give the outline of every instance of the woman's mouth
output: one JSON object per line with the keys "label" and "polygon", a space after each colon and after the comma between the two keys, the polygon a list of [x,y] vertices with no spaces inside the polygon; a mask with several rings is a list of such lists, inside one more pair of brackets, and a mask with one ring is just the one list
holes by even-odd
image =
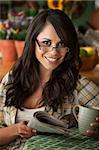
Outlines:
{"label": "woman's mouth", "polygon": [[44,57],[50,62],[55,62],[59,60],[59,58],[48,57]]}

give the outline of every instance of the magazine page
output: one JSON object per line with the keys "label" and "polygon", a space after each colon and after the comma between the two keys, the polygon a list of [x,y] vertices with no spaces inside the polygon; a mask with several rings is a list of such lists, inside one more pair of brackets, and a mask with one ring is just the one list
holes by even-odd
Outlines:
{"label": "magazine page", "polygon": [[58,126],[65,128],[69,127],[65,125],[67,124],[64,124],[64,122],[56,118],[51,115],[50,115],[46,112],[42,111],[38,111],[34,113],[34,117],[38,119],[36,120],[39,120],[41,122],[52,125],[56,126],[60,127]]}
{"label": "magazine page", "polygon": [[61,134],[68,134],[69,130],[68,129],[67,130],[68,126],[67,127],[65,123],[60,120],[50,115],[46,112],[42,111],[38,111],[34,113],[33,118],[29,121],[28,126],[32,128],[35,128],[37,131],[42,132],[52,133]]}

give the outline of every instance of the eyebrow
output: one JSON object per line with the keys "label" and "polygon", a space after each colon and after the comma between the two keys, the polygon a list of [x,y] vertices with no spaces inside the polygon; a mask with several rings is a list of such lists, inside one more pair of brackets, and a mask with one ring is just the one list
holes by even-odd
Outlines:
{"label": "eyebrow", "polygon": [[[41,41],[45,40],[49,41],[53,41],[52,40],[48,38],[45,38],[41,39]],[[56,43],[57,45],[60,41],[61,43],[61,40]]]}
{"label": "eyebrow", "polygon": [[51,39],[47,38],[43,38],[42,40],[53,41]]}

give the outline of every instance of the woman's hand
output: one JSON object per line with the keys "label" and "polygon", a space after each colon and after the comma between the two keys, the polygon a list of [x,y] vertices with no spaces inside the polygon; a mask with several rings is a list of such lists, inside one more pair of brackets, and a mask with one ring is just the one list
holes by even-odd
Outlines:
{"label": "woman's hand", "polygon": [[16,124],[18,136],[19,136],[23,138],[30,138],[32,136],[37,134],[36,130],[31,128],[27,126],[28,122],[26,121],[22,121],[24,122],[18,123]]}
{"label": "woman's hand", "polygon": [[91,128],[86,131],[86,135],[94,138],[99,138],[99,117],[96,117],[96,121],[90,124]]}

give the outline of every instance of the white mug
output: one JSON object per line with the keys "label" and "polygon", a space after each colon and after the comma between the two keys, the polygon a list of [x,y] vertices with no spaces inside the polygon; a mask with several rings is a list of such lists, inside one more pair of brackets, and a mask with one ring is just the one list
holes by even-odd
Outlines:
{"label": "white mug", "polygon": [[[99,117],[99,107],[92,107],[92,108],[84,106],[79,105],[75,105],[73,108],[73,112],[74,116],[76,119],[78,123],[78,127],[80,132],[81,133],[85,135],[86,135],[86,131],[91,127],[90,124],[91,123],[95,121],[96,121],[96,117]],[[78,113],[77,111],[78,109]]]}

